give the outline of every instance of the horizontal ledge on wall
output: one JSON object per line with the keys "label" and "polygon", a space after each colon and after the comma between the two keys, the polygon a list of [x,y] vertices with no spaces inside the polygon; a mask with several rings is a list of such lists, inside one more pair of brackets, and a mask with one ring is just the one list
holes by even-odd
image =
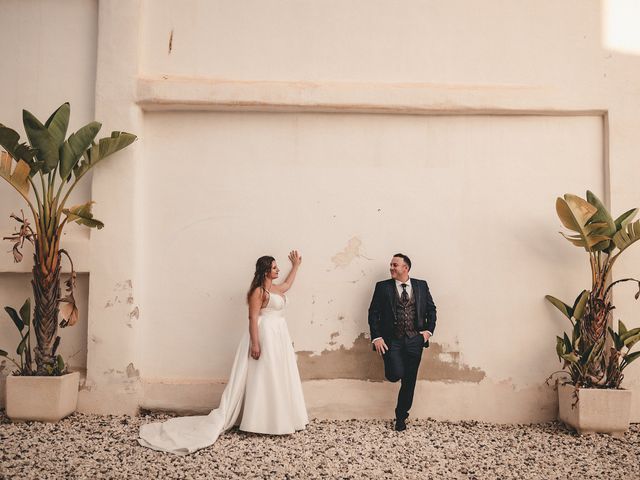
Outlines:
{"label": "horizontal ledge on wall", "polygon": [[[412,418],[434,418],[440,420],[477,420],[498,423],[528,423],[547,422],[557,418],[557,401],[555,392],[543,384],[517,388],[510,382],[497,383],[488,380],[479,383],[463,382],[417,381],[417,397],[424,399],[412,408]],[[302,380],[307,412],[311,418],[330,419],[388,419],[393,410],[398,387],[390,382],[375,382],[351,379]],[[144,410],[176,412],[180,414],[208,414],[212,409],[217,408],[226,384],[220,381],[143,379],[140,408]],[[473,407],[469,407],[466,398],[474,398]]]}
{"label": "horizontal ledge on wall", "polygon": [[[78,235],[67,235],[61,241],[61,248],[65,249],[70,255],[73,261],[75,269],[77,273],[87,273],[89,270],[89,244],[90,240],[88,236]],[[31,273],[33,266],[33,260],[34,248],[30,243],[26,242],[21,250],[23,257],[21,262],[15,264],[11,249],[13,245],[10,242],[4,241],[5,250],[0,252],[0,273]],[[70,264],[67,258],[63,254],[62,265],[62,273],[70,273]],[[0,231],[0,238],[8,236],[13,233],[13,229],[12,230]]]}
{"label": "horizontal ledge on wall", "polygon": [[249,81],[163,76],[154,78],[142,77],[138,79],[137,92],[137,102],[144,111],[230,111],[348,113],[436,115],[541,115],[564,116],[605,115],[606,107],[593,107],[593,95],[585,95],[590,103],[582,102],[575,92],[560,91],[549,87],[528,85],[470,85],[411,83],[368,83]]}

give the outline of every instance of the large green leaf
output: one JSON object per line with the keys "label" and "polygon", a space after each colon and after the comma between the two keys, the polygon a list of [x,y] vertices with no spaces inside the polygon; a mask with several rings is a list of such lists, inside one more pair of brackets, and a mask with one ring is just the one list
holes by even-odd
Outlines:
{"label": "large green leaf", "polygon": [[601,233],[608,225],[603,222],[595,222],[589,223],[592,218],[598,213],[598,208],[578,196],[570,194],[565,194],[563,198],[557,198],[556,203],[556,211],[563,225],[570,230],[577,233],[577,235],[569,236],[563,235],[573,244],[583,248],[588,251],[593,251],[593,248],[600,243],[611,239]]}
{"label": "large green leaf", "polygon": [[560,360],[565,353],[564,344],[563,338],[562,338],[558,336],[555,338],[557,339],[556,344],[556,352],[559,358]]}
{"label": "large green leaf", "polygon": [[567,353],[571,353],[574,349],[573,350],[573,346],[569,338],[565,332],[563,335],[564,348]]}
{"label": "large green leaf", "polygon": [[30,325],[31,313],[31,307],[30,298],[27,298],[23,305],[20,309],[19,313],[21,318],[25,325],[29,326]]}
{"label": "large green leaf", "polygon": [[64,372],[65,366],[65,364],[62,356],[61,355],[57,355],[56,360],[57,373],[60,375]]}
{"label": "large green leaf", "polygon": [[616,350],[619,351],[624,347],[624,343],[621,339],[619,334],[614,331],[611,327],[607,327],[608,331],[610,335],[613,340],[614,344]]}
{"label": "large green leaf", "polygon": [[630,349],[634,347],[640,340],[640,333],[629,337],[624,341],[624,345]]}
{"label": "large green leaf", "polygon": [[629,364],[639,357],[640,357],[640,351],[637,351],[623,356],[623,360],[627,363],[626,364],[625,366]]}
{"label": "large green leaf", "polygon": [[571,194],[565,194],[563,198],[558,198],[556,202],[556,207],[559,218],[565,227],[582,235],[584,227],[587,223],[597,212],[597,208],[578,196]]}
{"label": "large green leaf", "polygon": [[589,225],[584,228],[589,234],[586,241],[584,239],[581,235],[567,235],[562,232],[560,232],[563,237],[569,241],[575,246],[581,247],[588,251],[597,251],[602,250],[601,246],[610,241],[609,237],[602,235],[598,235],[590,233],[600,228],[594,225]]}
{"label": "large green leaf", "polygon": [[16,131],[1,124],[0,125],[0,146],[4,148],[13,158],[17,160],[21,159],[26,161],[27,163],[31,164],[36,151],[24,143],[19,143],[20,136]]}
{"label": "large green leaf", "polygon": [[594,343],[588,348],[580,355],[580,360],[579,362],[581,366],[584,366],[590,362],[598,344]]}
{"label": "large green leaf", "polygon": [[617,231],[626,226],[636,215],[639,209],[635,208],[624,213],[617,218],[614,222],[616,227],[616,231]]}
{"label": "large green leaf", "polygon": [[560,300],[550,295],[546,295],[545,298],[559,310],[570,320],[573,315],[573,311],[572,307],[571,307]]}
{"label": "large green leaf", "polygon": [[93,202],[91,201],[84,204],[71,207],[68,209],[63,209],[63,213],[67,215],[69,222],[75,222],[92,228],[96,228],[100,229],[104,227],[104,223],[98,220],[93,218],[92,209]]}
{"label": "large green leaf", "polygon": [[572,332],[572,338],[571,340],[574,347],[574,349],[579,349],[580,337],[580,328],[581,322],[580,320],[576,320]]}
{"label": "large green leaf", "polygon": [[623,228],[622,228],[614,235],[613,240],[616,246],[621,252],[640,239],[640,220],[628,224]]}
{"label": "large green leaf", "polygon": [[21,333],[24,328],[25,324],[24,323],[14,308],[7,306],[3,307],[7,313],[10,317],[14,323],[17,329],[18,329]]}
{"label": "large green leaf", "polygon": [[628,330],[626,326],[622,321],[623,320],[618,320],[618,332],[620,335],[624,335]]}
{"label": "large green leaf", "polygon": [[583,290],[578,296],[575,301],[573,307],[573,316],[576,320],[580,320],[582,318],[590,293],[588,290]]}
{"label": "large green leaf", "polygon": [[28,331],[23,337],[16,350],[17,355],[22,355],[26,347],[29,337],[29,332]]}
{"label": "large green leaf", "polygon": [[560,357],[563,357],[561,358],[571,363],[577,363],[580,359],[576,354],[575,352],[571,352],[571,353],[564,354]]}
{"label": "large green leaf", "polygon": [[60,176],[63,180],[67,180],[70,175],[85,151],[91,146],[93,141],[102,126],[99,122],[91,122],[80,129],[69,137],[69,138],[62,146],[60,153]]}
{"label": "large green leaf", "polygon": [[108,156],[113,154],[125,148],[136,140],[136,136],[131,133],[114,131],[111,136],[100,139],[97,144],[93,142],[91,147],[86,150],[83,161],[79,162],[73,170],[75,177],[78,178],[85,174],[89,169],[93,167],[99,162]]}
{"label": "large green leaf", "polygon": [[614,220],[606,207],[602,201],[591,191],[587,191],[587,202],[596,208],[597,212],[591,217],[590,222],[597,223],[605,223],[607,226],[606,235],[613,235],[616,229]]}
{"label": "large green leaf", "polygon": [[587,202],[597,208],[597,212],[593,215],[589,221],[589,224],[599,224],[601,227],[592,232],[596,235],[601,235],[607,237],[607,239],[597,243],[591,248],[595,251],[601,251],[607,249],[611,244],[611,238],[616,232],[616,225],[609,211],[600,199],[591,191],[587,191]]}
{"label": "large green leaf", "polygon": [[49,118],[45,123],[45,126],[56,143],[56,148],[60,148],[64,142],[69,122],[70,112],[70,105],[67,101],[59,107]]}
{"label": "large green leaf", "polygon": [[621,339],[624,341],[631,337],[640,333],[640,326],[636,328],[630,330],[626,330],[624,333],[620,333]]}
{"label": "large green leaf", "polygon": [[113,131],[110,137],[100,139],[98,145],[99,149],[100,159],[103,159],[125,148],[135,141],[137,137],[135,135],[124,132]]}
{"label": "large green leaf", "polygon": [[16,131],[1,124],[0,125],[0,145],[8,152],[13,156],[13,152],[18,144],[20,137]]}
{"label": "large green leaf", "polygon": [[23,110],[23,122],[25,130],[31,146],[37,150],[36,156],[39,160],[44,162],[45,167],[44,171],[47,172],[56,168],[59,161],[59,147],[56,140],[46,127],[32,114],[28,110]]}

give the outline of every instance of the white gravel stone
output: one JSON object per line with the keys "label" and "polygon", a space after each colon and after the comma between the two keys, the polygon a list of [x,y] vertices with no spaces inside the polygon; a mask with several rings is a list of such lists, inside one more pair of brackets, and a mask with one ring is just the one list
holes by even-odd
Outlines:
{"label": "white gravel stone", "polygon": [[261,479],[473,479],[640,479],[640,424],[634,424],[623,441],[606,435],[578,436],[557,423],[534,425],[499,425],[474,422],[442,422],[429,419],[409,421],[407,431],[395,433],[389,420],[312,421],[306,431],[286,436],[273,436],[244,433],[234,429],[222,435],[213,446],[185,457],[179,457],[150,450],[139,446],[136,439],[140,424],[166,419],[170,415],[146,414],[134,418],[122,416],[101,416],[76,414],[56,424],[30,422],[13,424],[0,411],[0,479],[139,479],[155,478],[180,479],[231,479],[238,478]]}

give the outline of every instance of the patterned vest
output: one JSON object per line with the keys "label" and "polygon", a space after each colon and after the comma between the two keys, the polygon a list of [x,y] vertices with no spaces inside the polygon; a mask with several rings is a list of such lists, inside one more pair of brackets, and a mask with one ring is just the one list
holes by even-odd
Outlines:
{"label": "patterned vest", "polygon": [[415,327],[415,323],[417,318],[417,314],[415,300],[413,293],[406,303],[402,301],[396,290],[396,318],[397,320],[394,324],[394,334],[395,338],[400,339],[406,335],[407,337],[412,338],[418,334]]}

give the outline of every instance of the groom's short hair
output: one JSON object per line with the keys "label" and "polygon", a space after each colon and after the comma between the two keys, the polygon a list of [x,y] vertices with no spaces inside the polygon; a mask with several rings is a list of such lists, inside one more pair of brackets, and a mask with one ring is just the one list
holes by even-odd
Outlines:
{"label": "groom's short hair", "polygon": [[402,258],[405,263],[408,267],[409,271],[411,268],[411,261],[409,257],[408,256],[401,253],[398,253],[394,254],[394,257]]}

